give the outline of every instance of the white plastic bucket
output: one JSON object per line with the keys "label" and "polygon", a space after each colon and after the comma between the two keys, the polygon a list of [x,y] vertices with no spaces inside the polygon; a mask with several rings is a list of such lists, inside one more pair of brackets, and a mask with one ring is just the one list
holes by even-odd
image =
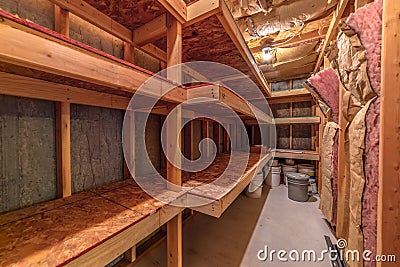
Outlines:
{"label": "white plastic bucket", "polygon": [[275,167],[271,167],[271,176],[270,174],[267,178],[267,185],[271,186],[271,188],[278,187],[280,185],[280,181],[281,167],[279,166]]}
{"label": "white plastic bucket", "polygon": [[285,159],[286,166],[287,165],[294,165],[295,164],[295,160],[293,159]]}
{"label": "white plastic bucket", "polygon": [[297,167],[295,164],[294,166],[288,165],[283,165],[282,167],[282,171],[284,175],[284,183],[287,187],[288,186],[287,177],[287,173],[290,172],[297,172]]}
{"label": "white plastic bucket", "polygon": [[249,185],[246,189],[245,193],[246,195],[247,196],[251,198],[260,198],[262,194],[262,186],[264,175],[263,177],[263,172],[260,172],[255,175]]}

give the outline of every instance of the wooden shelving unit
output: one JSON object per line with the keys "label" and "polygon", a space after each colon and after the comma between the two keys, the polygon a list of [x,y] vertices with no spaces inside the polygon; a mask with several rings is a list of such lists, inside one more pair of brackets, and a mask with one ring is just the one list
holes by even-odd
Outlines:
{"label": "wooden shelving unit", "polygon": [[[128,29],[84,1],[66,1],[50,0],[55,4],[56,32],[19,18],[0,10],[2,37],[0,41],[0,62],[6,71],[0,73],[0,94],[55,101],[57,108],[57,129],[62,133],[56,136],[57,148],[57,180],[60,198],[41,205],[23,209],[0,216],[0,230],[9,234],[9,242],[1,246],[0,265],[26,264],[53,265],[81,265],[104,266],[123,253],[130,262],[134,260],[136,244],[163,225],[167,224],[168,266],[182,266],[182,208],[157,201],[145,194],[130,178],[129,172],[125,171],[126,180],[85,192],[71,195],[70,103],[125,110],[131,98],[142,84],[155,74],[133,64],[134,49],[147,52],[160,60],[163,66],[167,67],[182,63],[183,50],[182,31],[187,27],[202,27],[197,23],[206,19],[218,22],[226,42],[231,42],[238,51],[235,55],[244,59],[235,61],[243,63],[250,78],[263,89],[266,96],[270,91],[224,1],[199,1],[187,6],[181,1],[170,2],[162,0],[158,1],[167,12],[134,30]],[[180,77],[167,72],[167,77],[156,76],[151,87],[142,92],[147,97],[161,99],[152,113],[166,115],[178,104],[200,96],[210,97],[216,102],[231,108],[244,120],[257,118],[266,124],[273,122],[271,117],[256,108],[222,85],[214,84],[191,88],[179,85]],[[115,57],[69,38],[69,13],[76,15],[124,42],[124,60]],[[262,156],[258,153],[251,153],[251,159],[244,174],[229,192],[212,200],[211,204],[195,208],[200,212],[219,218],[222,214],[250,182],[255,172],[271,158],[271,153]],[[217,165],[197,174],[200,178],[191,178],[185,181],[187,175],[167,161],[165,178],[178,186],[190,182],[201,182],[201,176],[214,174],[221,169]],[[175,196],[180,201],[189,201],[206,195],[199,186],[189,192]],[[43,228],[42,221],[43,217],[63,225],[75,225],[54,235],[53,226]],[[169,145],[176,141],[170,137],[178,127],[184,114],[178,112],[175,117],[174,125],[167,125],[167,138]],[[166,37],[167,51],[163,51],[148,43],[151,38]],[[223,150],[230,150],[226,135],[218,134],[218,145],[221,138],[225,139]],[[205,126],[205,136],[209,137],[210,133]],[[187,45],[193,48],[193,42],[189,41]],[[29,230],[20,228],[29,224]],[[43,240],[37,240],[39,231]],[[164,94],[165,90],[173,88],[169,93]],[[130,149],[136,150],[132,143]],[[31,247],[27,251],[25,244]],[[130,123],[134,124],[134,116]],[[138,45],[138,40],[144,44]]]}
{"label": "wooden shelving unit", "polygon": [[318,116],[313,116],[311,117],[300,117],[282,118],[275,118],[274,120],[276,125],[283,124],[318,124],[321,122],[321,118]]}

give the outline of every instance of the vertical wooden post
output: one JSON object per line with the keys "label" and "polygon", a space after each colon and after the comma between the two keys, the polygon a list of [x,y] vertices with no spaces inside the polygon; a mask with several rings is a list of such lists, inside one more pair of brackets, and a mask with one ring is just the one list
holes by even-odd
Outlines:
{"label": "vertical wooden post", "polygon": [[215,122],[213,124],[213,139],[216,144],[217,149],[216,153],[218,154],[221,153],[221,134],[220,127],[219,123]]}
{"label": "vertical wooden post", "polygon": [[[377,255],[396,255],[396,260],[399,261],[400,251],[400,147],[400,44],[400,1],[383,1],[382,57],[381,74],[382,79],[381,86],[380,127],[379,158],[379,179],[377,231]],[[376,266],[398,266],[398,262],[378,262]]]}
{"label": "vertical wooden post", "polygon": [[[289,124],[289,133],[290,131],[289,142],[290,144],[289,145],[290,149],[293,149],[293,125],[291,124]],[[289,115],[290,119],[293,115],[293,102],[290,102],[290,108],[289,113],[290,113]]]}
{"label": "vertical wooden post", "polygon": [[72,192],[71,185],[71,171],[70,138],[70,104],[66,102],[55,102],[56,114],[56,137],[57,171],[57,189],[59,197],[65,197],[70,196]]}
{"label": "vertical wooden post", "polygon": [[237,146],[237,126],[236,124],[232,124],[231,127],[231,150],[235,150]]}
{"label": "vertical wooden post", "polygon": [[184,130],[184,155],[187,159],[192,160],[194,159],[194,152],[193,133],[194,129],[193,124],[193,120],[192,120],[185,125]]}
{"label": "vertical wooden post", "polygon": [[342,113],[342,101],[345,91],[341,83],[339,83],[339,124],[340,128],[338,134],[338,180],[337,213],[337,223],[336,234],[338,238],[347,238],[349,229],[349,222],[348,217],[349,213],[348,192],[350,184],[348,177],[346,177],[346,164],[345,141],[345,131],[347,122]]}
{"label": "vertical wooden post", "polygon": [[[182,267],[182,213],[179,214],[167,223],[167,249],[168,267]],[[169,12],[167,15],[167,67],[182,63],[182,26]],[[171,142],[177,143],[171,136],[179,135],[178,139],[178,144],[181,144],[181,135],[177,132],[181,125],[181,109],[177,109],[173,123],[168,123],[167,128],[167,143],[168,149],[170,149]],[[174,166],[169,162],[167,162],[167,180],[177,185],[181,185],[181,169]],[[173,71],[169,70],[167,73],[167,78],[178,83],[180,83],[182,79],[182,73],[179,71]],[[169,106],[169,112],[171,109]]]}
{"label": "vertical wooden post", "polygon": [[[202,123],[202,138],[212,138],[210,128],[210,122],[206,120],[203,120]],[[205,154],[204,156],[208,157],[212,155],[211,154],[210,147],[204,144],[203,151]]]}
{"label": "vertical wooden post", "polygon": [[135,50],[133,45],[127,42],[124,42],[124,60],[133,64],[135,63]]}
{"label": "vertical wooden post", "polygon": [[[56,114],[55,118],[56,124],[56,149],[57,171],[57,193],[58,197],[66,197],[72,195],[71,167],[70,134],[70,102],[55,102],[55,108]],[[56,31],[68,37],[69,37],[69,12],[61,8],[57,5],[54,5],[54,27]]]}
{"label": "vertical wooden post", "polygon": [[136,246],[134,246],[129,249],[129,250],[125,252],[125,259],[126,259],[130,262],[134,262],[136,259]]}
{"label": "vertical wooden post", "polygon": [[[133,167],[135,163],[134,161],[135,155],[135,142],[134,138],[135,134],[135,123],[134,114],[136,114],[132,111],[129,111],[129,113],[127,113],[128,119],[128,121],[127,119],[130,134],[129,143],[130,155],[128,159],[129,160],[130,160],[131,172],[129,169],[126,162],[124,160],[124,179],[129,179],[133,178],[131,174],[132,170],[132,174],[135,175],[135,168]],[[130,43],[124,42],[124,60],[131,63],[134,63],[134,48]]]}

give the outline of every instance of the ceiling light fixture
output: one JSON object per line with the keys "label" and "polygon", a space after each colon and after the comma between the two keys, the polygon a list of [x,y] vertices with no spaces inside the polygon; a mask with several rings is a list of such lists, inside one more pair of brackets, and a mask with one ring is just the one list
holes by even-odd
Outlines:
{"label": "ceiling light fixture", "polygon": [[263,55],[263,59],[266,61],[270,61],[272,59],[273,55],[273,49],[269,47],[264,48],[262,49]]}

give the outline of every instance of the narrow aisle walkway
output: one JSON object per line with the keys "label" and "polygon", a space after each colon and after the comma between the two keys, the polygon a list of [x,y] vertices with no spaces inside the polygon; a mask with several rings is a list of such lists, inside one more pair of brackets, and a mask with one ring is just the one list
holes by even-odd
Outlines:
{"label": "narrow aisle walkway", "polygon": [[[270,190],[264,187],[262,199],[251,199],[241,194],[219,220],[199,213],[185,225],[183,231],[183,266],[194,267],[213,266],[223,267],[246,266],[244,267],[267,266],[331,266],[329,261],[315,263],[293,262],[280,262],[276,259],[272,262],[268,260],[264,261],[257,260],[257,253],[267,245],[269,250],[273,249],[278,250],[283,249],[288,252],[294,249],[301,251],[305,249],[314,249],[318,256],[326,247],[323,234],[332,236],[328,227],[325,223],[318,208],[318,202],[299,203],[287,199],[287,189],[284,185]],[[134,266],[146,267],[159,266],[167,266],[166,255],[166,242],[164,242],[136,262]]]}

